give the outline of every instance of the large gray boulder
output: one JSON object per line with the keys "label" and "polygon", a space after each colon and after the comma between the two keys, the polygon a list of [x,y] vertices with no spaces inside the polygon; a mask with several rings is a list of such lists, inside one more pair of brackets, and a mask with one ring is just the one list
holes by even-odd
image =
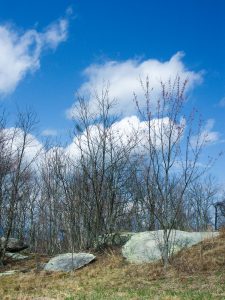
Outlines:
{"label": "large gray boulder", "polygon": [[[6,246],[6,251],[11,252],[18,252],[23,250],[29,247],[27,246],[29,245],[27,245],[22,241],[18,239],[14,238],[9,238]],[[0,240],[0,248],[2,248],[5,242],[5,238],[3,237],[1,237]]]}
{"label": "large gray boulder", "polygon": [[[123,256],[131,263],[146,263],[161,259],[162,255],[163,244],[163,233],[162,229],[157,231],[152,231],[137,233],[131,237],[131,239],[123,246],[122,251]],[[172,230],[170,236],[169,241],[169,245],[170,255],[171,255],[187,247],[190,247],[200,242],[205,239],[214,237],[218,235],[218,232],[188,232],[176,230]]]}
{"label": "large gray boulder", "polygon": [[44,270],[49,271],[61,271],[66,272],[81,268],[82,267],[86,265],[95,259],[95,257],[93,254],[85,253],[67,253],[65,254],[60,254],[53,258],[45,265]]}

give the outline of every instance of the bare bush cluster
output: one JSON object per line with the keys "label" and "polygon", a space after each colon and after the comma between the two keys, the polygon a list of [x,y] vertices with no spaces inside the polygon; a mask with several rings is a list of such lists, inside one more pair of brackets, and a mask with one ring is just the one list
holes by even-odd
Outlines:
{"label": "bare bush cluster", "polygon": [[194,111],[188,113],[185,107],[185,90],[187,82],[183,82],[178,78],[173,82],[161,83],[161,92],[157,99],[150,87],[148,79],[142,84],[145,106],[140,108],[138,96],[134,96],[141,123],[141,128],[130,126],[123,132],[117,128],[118,120],[114,113],[116,102],[110,98],[108,88],[104,89],[101,95],[95,94],[96,105],[94,110],[84,98],[78,96],[74,119],[73,142],[73,151],[65,151],[65,148],[56,145],[47,150],[43,148],[28,157],[29,149],[36,120],[33,113],[19,113],[15,126],[9,130],[6,125],[6,120],[3,113],[1,119],[0,142],[0,234],[6,238],[0,253],[0,262],[4,256],[7,241],[11,236],[27,240],[32,251],[52,254],[69,250],[73,251],[99,246],[100,238],[119,231],[136,231],[164,229],[164,263],[168,264],[168,242],[172,229],[205,230],[212,221],[212,206],[218,189],[212,179],[205,179],[207,165],[203,168],[199,166],[200,156],[208,137],[202,135],[202,126]]}

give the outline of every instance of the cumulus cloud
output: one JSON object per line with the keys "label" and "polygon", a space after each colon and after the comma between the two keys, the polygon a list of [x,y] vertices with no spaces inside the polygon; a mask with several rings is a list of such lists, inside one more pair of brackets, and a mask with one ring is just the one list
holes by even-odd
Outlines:
{"label": "cumulus cloud", "polygon": [[[108,128],[106,134],[109,146],[112,142],[113,147],[118,147],[122,149],[122,147],[131,147],[133,152],[145,153],[149,138],[148,130],[149,130],[148,124],[144,121],[142,121],[136,116],[132,116],[130,117],[126,117],[119,121],[114,123],[110,128]],[[186,127],[183,118],[179,124],[171,124],[172,121],[166,117],[165,118],[153,119],[150,122],[150,130],[151,142],[155,147],[156,149],[160,150],[163,144],[163,148],[167,147],[170,139],[174,141],[183,136],[180,128]],[[90,125],[89,128],[80,135],[75,137],[72,143],[65,148],[65,152],[70,157],[75,159],[80,157],[81,153],[80,149],[82,149],[82,155],[93,153],[97,150],[97,146],[101,140],[102,131],[102,124]],[[172,137],[170,134],[172,126],[173,128]]]}
{"label": "cumulus cloud", "polygon": [[[113,147],[131,147],[134,154],[135,153],[140,153],[145,154],[148,149],[148,144],[149,136],[148,131],[150,127],[150,135],[152,145],[154,145],[156,150],[162,151],[161,150],[163,146],[164,151],[170,142],[177,142],[182,144],[183,137],[185,136],[186,124],[185,119],[181,118],[179,123],[175,124],[168,117],[162,118],[154,118],[150,121],[150,125],[149,127],[147,122],[141,120],[136,116],[132,116],[130,117],[126,117],[115,123],[109,128],[107,130],[108,143],[113,143]],[[82,148],[82,155],[89,154],[91,150],[93,153],[97,153],[96,145],[99,145],[99,141],[101,141],[102,125],[98,124],[99,125],[90,125],[87,130],[83,132],[78,136],[74,137],[73,141],[64,149],[64,153],[73,159],[77,159],[80,157],[81,153],[80,149]],[[206,123],[201,132],[200,135],[192,137],[191,142],[192,146],[194,147],[200,144],[204,146],[208,146],[217,142],[220,140],[220,133],[214,130],[213,129],[215,123],[213,119],[209,119]],[[87,142],[89,137],[89,143]],[[172,136],[171,133],[171,127],[172,131]]]}
{"label": "cumulus cloud", "polygon": [[67,39],[68,31],[68,22],[67,17],[56,21],[49,25],[43,32],[39,32],[33,28],[22,33],[16,28],[9,25],[0,25],[0,96],[8,94],[14,91],[20,81],[24,78],[27,73],[36,71],[40,66],[40,56],[44,49],[56,49],[58,45]]}
{"label": "cumulus cloud", "polygon": [[[5,150],[7,153],[11,153],[13,157],[15,157],[22,152],[21,151],[24,141],[24,134],[23,130],[19,128],[11,127],[12,128],[8,128],[4,129],[2,133],[5,137],[6,142],[5,146]],[[27,134],[25,146],[24,156],[24,160],[28,162],[28,163],[32,163],[39,155],[44,153],[44,147],[42,143],[38,141],[38,140],[35,136],[31,134]]]}
{"label": "cumulus cloud", "polygon": [[[70,144],[65,147],[52,147],[49,149],[45,149],[44,146],[35,136],[28,134],[27,138],[27,142],[24,159],[28,162],[32,162],[37,156],[37,160],[35,160],[34,167],[38,165],[46,159],[54,158],[57,152],[62,159],[64,155],[69,158],[75,161],[80,158],[82,149],[82,155],[89,155],[90,151],[96,155],[99,153],[97,150],[103,131],[102,123],[95,125],[90,125],[87,130],[76,136]],[[148,132],[148,124],[144,121],[140,120],[137,116],[133,116],[129,117],[126,117],[119,121],[115,122],[112,126],[107,129],[107,145],[111,145],[116,149],[122,150],[123,147],[131,148],[133,153],[138,153],[145,154],[148,149],[148,141],[149,137]],[[182,144],[182,139],[186,124],[184,119],[181,119],[178,124],[171,124],[172,121],[166,117],[167,118],[152,119],[150,126],[151,130],[150,135],[152,142],[155,146],[155,149],[161,151],[161,146],[165,149],[168,145],[169,139],[173,141],[179,140]],[[8,142],[5,148],[16,156],[19,150],[20,152],[23,141],[23,131],[18,128],[8,128],[3,130],[7,138]],[[214,120],[211,119],[207,121],[201,133],[199,140],[194,136],[191,141],[195,147],[197,142],[202,142],[207,145],[217,142],[220,136],[219,133],[213,130]],[[170,130],[173,126],[173,133],[170,137]],[[182,163],[183,162],[177,162],[177,166]],[[87,135],[89,138],[89,146],[88,144]]]}
{"label": "cumulus cloud", "polygon": [[[155,59],[150,59],[142,61],[136,59],[132,59],[120,62],[116,61],[109,61],[103,64],[93,64],[84,70],[85,81],[78,90],[78,94],[86,96],[90,100],[91,109],[95,112],[96,102],[94,95],[95,91],[100,95],[104,84],[108,82],[110,86],[109,90],[111,98],[115,98],[117,101],[117,107],[116,105],[117,112],[122,113],[123,116],[130,116],[136,114],[136,108],[133,99],[133,92],[137,95],[141,105],[144,101],[143,94],[143,90],[140,83],[140,79],[145,80],[148,76],[150,84],[156,94],[161,91],[160,81],[167,82],[170,78],[173,82],[178,75],[183,80],[188,79],[187,91],[189,90],[196,84],[202,80],[202,76],[201,72],[198,73],[190,70],[186,67],[182,60],[184,53],[178,52],[167,61],[162,62]],[[72,106],[67,112],[68,118],[72,118],[74,115],[75,106]]]}

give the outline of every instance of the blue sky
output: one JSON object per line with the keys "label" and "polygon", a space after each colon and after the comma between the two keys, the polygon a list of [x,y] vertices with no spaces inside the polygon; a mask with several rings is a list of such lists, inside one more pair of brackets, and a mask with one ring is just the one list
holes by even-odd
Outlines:
{"label": "blue sky", "polygon": [[[13,114],[17,103],[21,107],[32,106],[39,116],[40,122],[40,132],[46,131],[63,135],[72,124],[68,117],[68,110],[73,104],[75,99],[74,95],[77,90],[84,90],[84,83],[95,83],[95,78],[103,74],[111,79],[111,75],[125,68],[137,74],[146,69],[152,67],[152,58],[157,61],[160,69],[175,56],[175,62],[170,64],[172,69],[178,64],[183,74],[187,71],[199,76],[201,80],[193,77],[193,87],[190,91],[188,105],[197,107],[207,122],[211,124],[210,130],[217,134],[214,142],[206,149],[207,153],[214,155],[224,148],[225,131],[224,127],[225,107],[225,45],[225,0],[193,0],[185,1],[173,0],[169,1],[163,0],[114,0],[102,1],[73,0],[24,1],[9,0],[0,2],[0,50],[3,54],[0,60],[0,74],[5,72],[9,77],[10,87],[0,80],[0,96],[2,104]],[[223,173],[224,157],[214,166],[214,172],[221,180],[225,180]],[[18,65],[17,76],[11,76],[21,59],[24,65]],[[15,56],[10,67],[5,63],[11,60],[11,54]],[[10,51],[5,49],[6,41],[10,42]],[[14,49],[19,42],[19,50]],[[183,52],[185,56],[176,53]],[[121,97],[127,97],[122,92]]]}

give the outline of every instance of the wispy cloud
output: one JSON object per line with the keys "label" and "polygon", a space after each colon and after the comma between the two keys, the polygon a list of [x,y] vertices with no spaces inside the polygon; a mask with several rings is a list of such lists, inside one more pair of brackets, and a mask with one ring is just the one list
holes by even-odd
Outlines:
{"label": "wispy cloud", "polygon": [[57,136],[58,133],[57,130],[51,129],[46,129],[42,131],[42,135],[45,136]]}
{"label": "wispy cloud", "polygon": [[42,36],[43,44],[44,44],[48,47],[52,48],[53,49],[57,48],[59,44],[65,41],[66,41],[68,34],[68,20],[66,19],[61,19],[56,22],[55,22],[48,26]]}
{"label": "wispy cloud", "polygon": [[219,132],[213,130],[214,124],[215,124],[215,120],[213,119],[208,119],[203,129],[202,130],[199,135],[195,136],[193,136],[191,140],[191,144],[192,144],[194,148],[197,144],[205,146],[214,144],[223,141],[219,139],[221,137]]}
{"label": "wispy cloud", "polygon": [[219,102],[218,106],[219,104],[219,106],[224,108],[225,106],[225,97],[223,97]]}
{"label": "wispy cloud", "polygon": [[42,52],[46,49],[56,49],[62,42],[66,41],[68,34],[68,18],[67,16],[54,22],[48,26],[42,31],[40,32],[34,29],[26,30],[22,34],[20,30],[8,24],[4,25],[0,25],[0,97],[13,92],[21,80],[30,72],[36,71],[40,66],[40,59]]}

